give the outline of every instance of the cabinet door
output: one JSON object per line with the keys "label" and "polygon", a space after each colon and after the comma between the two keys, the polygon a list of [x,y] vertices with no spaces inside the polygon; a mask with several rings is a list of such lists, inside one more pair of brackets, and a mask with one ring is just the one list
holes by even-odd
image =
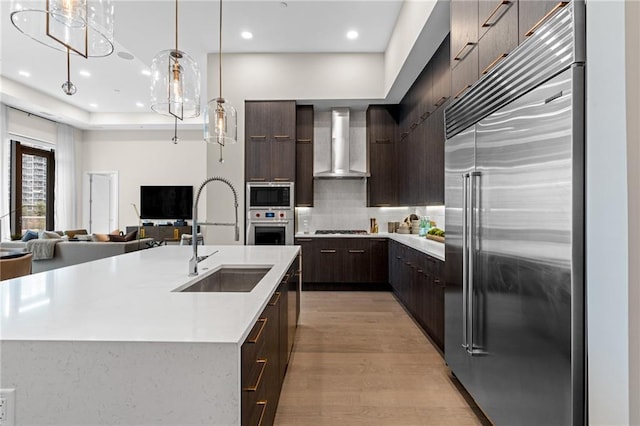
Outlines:
{"label": "cabinet door", "polygon": [[[509,54],[518,44],[518,3],[515,1],[503,1],[498,4],[500,12],[486,18],[490,23],[488,29],[482,38],[478,41],[478,51],[479,59],[478,66],[480,78],[489,72]],[[490,5],[495,6],[495,1],[481,0],[480,5]]]}
{"label": "cabinet door", "polygon": [[478,4],[477,0],[451,0],[450,8],[451,18],[451,47],[450,51],[451,57],[451,67],[454,68],[469,52],[477,42],[478,38]]}
{"label": "cabinet door", "polygon": [[314,282],[325,283],[331,283],[342,282],[341,279],[344,275],[345,262],[344,245],[343,239],[333,238],[325,238],[315,240],[313,245],[314,249],[313,261],[316,262],[315,278]]}
{"label": "cabinet door", "polygon": [[271,152],[269,138],[269,103],[257,101],[247,101],[245,104],[245,177],[247,182],[252,181],[265,181],[270,180],[270,172]]}
{"label": "cabinet door", "polygon": [[521,43],[534,33],[537,28],[541,25],[556,12],[565,6],[570,1],[546,0],[519,0],[519,9],[518,13],[519,17],[519,22],[518,26],[519,30],[519,43]]}
{"label": "cabinet door", "polygon": [[451,81],[450,77],[451,73],[450,68],[450,36],[447,36],[435,54],[431,61],[430,65],[433,64],[433,105],[432,112],[436,109],[443,105],[450,96],[451,85]]}
{"label": "cabinet door", "polygon": [[[487,31],[495,27],[504,18],[513,19],[508,13],[514,6],[517,8],[518,0],[478,0],[478,38],[481,39]],[[515,19],[518,19],[516,14]]]}
{"label": "cabinet door", "polygon": [[371,277],[370,279],[372,283],[389,283],[389,243],[387,239],[381,239],[375,238],[370,240],[370,265]]}
{"label": "cabinet door", "polygon": [[444,204],[444,143],[445,139],[444,126],[444,111],[446,106],[446,102],[432,114],[426,121],[426,146],[425,161],[427,165],[424,180],[426,188],[426,205],[439,205]]}
{"label": "cabinet door", "polygon": [[318,282],[317,278],[316,269],[317,264],[315,242],[318,241],[311,238],[295,238],[295,244],[301,246],[302,258],[302,282]]}
{"label": "cabinet door", "polygon": [[289,356],[289,347],[288,343],[289,327],[289,321],[288,306],[289,300],[288,296],[289,280],[293,279],[292,271],[289,271],[285,276],[280,285],[278,290],[279,296],[279,320],[278,335],[279,333],[278,347],[279,357],[278,355],[279,367],[279,384],[278,389],[280,389],[283,382],[287,367]]}
{"label": "cabinet door", "polygon": [[451,71],[451,89],[452,97],[454,100],[462,96],[478,79],[478,49],[477,45],[469,49],[468,54],[462,59],[457,64]]}
{"label": "cabinet door", "polygon": [[396,136],[397,126],[393,109],[386,106],[370,106],[367,111],[367,134],[369,154],[369,166],[370,176],[367,180],[367,206],[374,207],[397,206],[397,194],[396,190],[397,176],[395,165]]}
{"label": "cabinet door", "polygon": [[275,101],[269,103],[270,113],[271,157],[271,181],[282,181],[294,182],[296,174],[296,146],[295,142],[296,126],[296,109],[294,101]]}
{"label": "cabinet door", "polygon": [[295,191],[295,202],[297,207],[313,207],[313,135],[314,113],[312,105],[301,105],[296,107],[296,168]]}
{"label": "cabinet door", "polygon": [[370,261],[371,257],[370,248],[370,242],[366,239],[345,239],[342,251],[344,259],[344,268],[342,277],[340,279],[341,282],[352,283],[367,283],[371,282],[371,278]]}

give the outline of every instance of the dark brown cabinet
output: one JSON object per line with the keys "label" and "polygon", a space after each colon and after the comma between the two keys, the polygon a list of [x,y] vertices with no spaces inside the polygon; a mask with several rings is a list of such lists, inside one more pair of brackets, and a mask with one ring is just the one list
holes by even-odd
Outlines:
{"label": "dark brown cabinet", "polygon": [[429,116],[425,122],[424,129],[425,151],[425,165],[424,200],[426,205],[435,205],[444,204],[444,143],[445,139],[444,122],[444,111],[449,101],[446,101]]}
{"label": "dark brown cabinet", "polygon": [[451,75],[449,70],[450,66],[450,35],[446,38],[438,49],[431,61],[433,69],[433,85],[432,94],[433,108],[430,110],[431,112],[440,107],[451,97]]}
{"label": "dark brown cabinet", "polygon": [[[358,288],[376,289],[385,287],[388,282],[388,271],[386,267],[388,260],[386,239],[366,238],[296,238],[295,243],[302,247],[303,279],[306,289],[322,288],[327,289],[350,289],[347,284],[366,285]],[[323,284],[323,286],[316,286],[312,284]]]}
{"label": "dark brown cabinet", "polygon": [[242,345],[241,352],[241,425],[273,425],[281,389],[289,358],[292,340],[289,335],[292,329],[295,333],[298,311],[291,315],[290,302],[294,301],[294,306],[298,306],[300,283],[295,283],[299,278],[298,272],[299,262],[297,258],[280,284]]}
{"label": "dark brown cabinet", "polygon": [[531,35],[550,17],[569,3],[568,1],[548,0],[519,0],[518,22],[519,36],[519,42],[522,43]]}
{"label": "dark brown cabinet", "polygon": [[[160,225],[156,226],[140,226],[138,238],[152,238],[158,242],[177,242],[181,241],[181,236],[184,234],[192,234],[193,226],[169,226]],[[126,226],[126,232],[129,233],[138,230],[138,226]]]}
{"label": "dark brown cabinet", "polygon": [[479,0],[479,15],[481,20],[478,26],[485,31],[478,43],[478,66],[480,78],[489,72],[509,54],[514,49],[518,46],[518,2],[511,0]]}
{"label": "dark brown cabinet", "polygon": [[294,182],[296,175],[296,145],[295,141],[296,129],[296,108],[295,101],[245,101],[245,178],[247,182],[254,181],[285,181]]}
{"label": "dark brown cabinet", "polygon": [[312,105],[298,105],[296,108],[296,168],[295,191],[295,202],[297,207],[313,207],[313,163],[314,159],[313,152],[314,148],[313,143],[314,110]]}
{"label": "dark brown cabinet", "polygon": [[367,110],[366,117],[367,139],[369,158],[369,168],[370,176],[367,180],[367,206],[373,207],[397,206],[397,175],[395,165],[397,137],[397,124],[394,106],[382,105],[371,105]]}
{"label": "dark brown cabinet", "polygon": [[450,43],[451,67],[453,68],[470,54],[474,49],[477,44],[478,38],[478,4],[477,0],[451,0],[450,7],[451,20]]}
{"label": "dark brown cabinet", "polygon": [[442,268],[443,262],[423,253],[405,246],[395,241],[391,241],[389,251],[389,269],[390,283],[395,295],[420,325],[429,335],[441,350],[444,346],[444,282],[442,278]]}

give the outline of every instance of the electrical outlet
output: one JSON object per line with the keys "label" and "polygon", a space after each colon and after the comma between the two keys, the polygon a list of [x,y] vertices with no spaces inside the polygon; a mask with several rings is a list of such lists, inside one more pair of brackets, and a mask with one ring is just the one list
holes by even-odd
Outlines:
{"label": "electrical outlet", "polygon": [[15,389],[0,389],[0,426],[15,426]]}

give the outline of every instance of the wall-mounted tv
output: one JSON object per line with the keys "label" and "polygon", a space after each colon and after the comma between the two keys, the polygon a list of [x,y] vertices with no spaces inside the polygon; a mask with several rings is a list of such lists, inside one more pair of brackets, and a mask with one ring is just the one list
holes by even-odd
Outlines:
{"label": "wall-mounted tv", "polygon": [[140,199],[141,209],[140,213],[141,219],[174,220],[181,220],[192,219],[193,193],[193,186],[140,186]]}

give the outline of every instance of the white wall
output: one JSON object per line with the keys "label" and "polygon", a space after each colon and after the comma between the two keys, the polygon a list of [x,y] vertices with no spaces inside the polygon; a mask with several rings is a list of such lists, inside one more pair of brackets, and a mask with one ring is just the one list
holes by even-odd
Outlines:
{"label": "white wall", "polygon": [[629,358],[630,392],[630,424],[640,425],[640,262],[636,261],[640,258],[640,216],[640,122],[640,83],[638,77],[640,73],[640,25],[640,1],[628,1],[626,5],[626,39],[627,73],[626,77],[627,91],[627,143],[628,151],[627,156],[629,196],[629,256],[632,260],[629,264],[629,341],[630,353]]}
{"label": "white wall", "polygon": [[630,425],[629,326],[629,275],[627,184],[627,144],[626,119],[637,120],[637,117],[626,117],[625,94],[625,4],[621,1],[596,1],[587,1],[587,74],[586,201],[586,252],[589,422],[593,425]]}
{"label": "white wall", "polygon": [[[126,226],[134,226],[138,224],[138,219],[131,204],[135,203],[140,209],[140,198],[139,191],[141,185],[192,185],[197,188],[206,175],[206,144],[202,141],[202,131],[182,131],[178,129],[179,144],[172,144],[173,131],[166,130],[162,131],[153,130],[127,131],[94,130],[83,132],[83,158],[79,167],[83,175],[87,172],[118,172],[119,190],[119,228],[124,230]],[[206,208],[202,202],[199,211],[200,217],[205,214]]]}

